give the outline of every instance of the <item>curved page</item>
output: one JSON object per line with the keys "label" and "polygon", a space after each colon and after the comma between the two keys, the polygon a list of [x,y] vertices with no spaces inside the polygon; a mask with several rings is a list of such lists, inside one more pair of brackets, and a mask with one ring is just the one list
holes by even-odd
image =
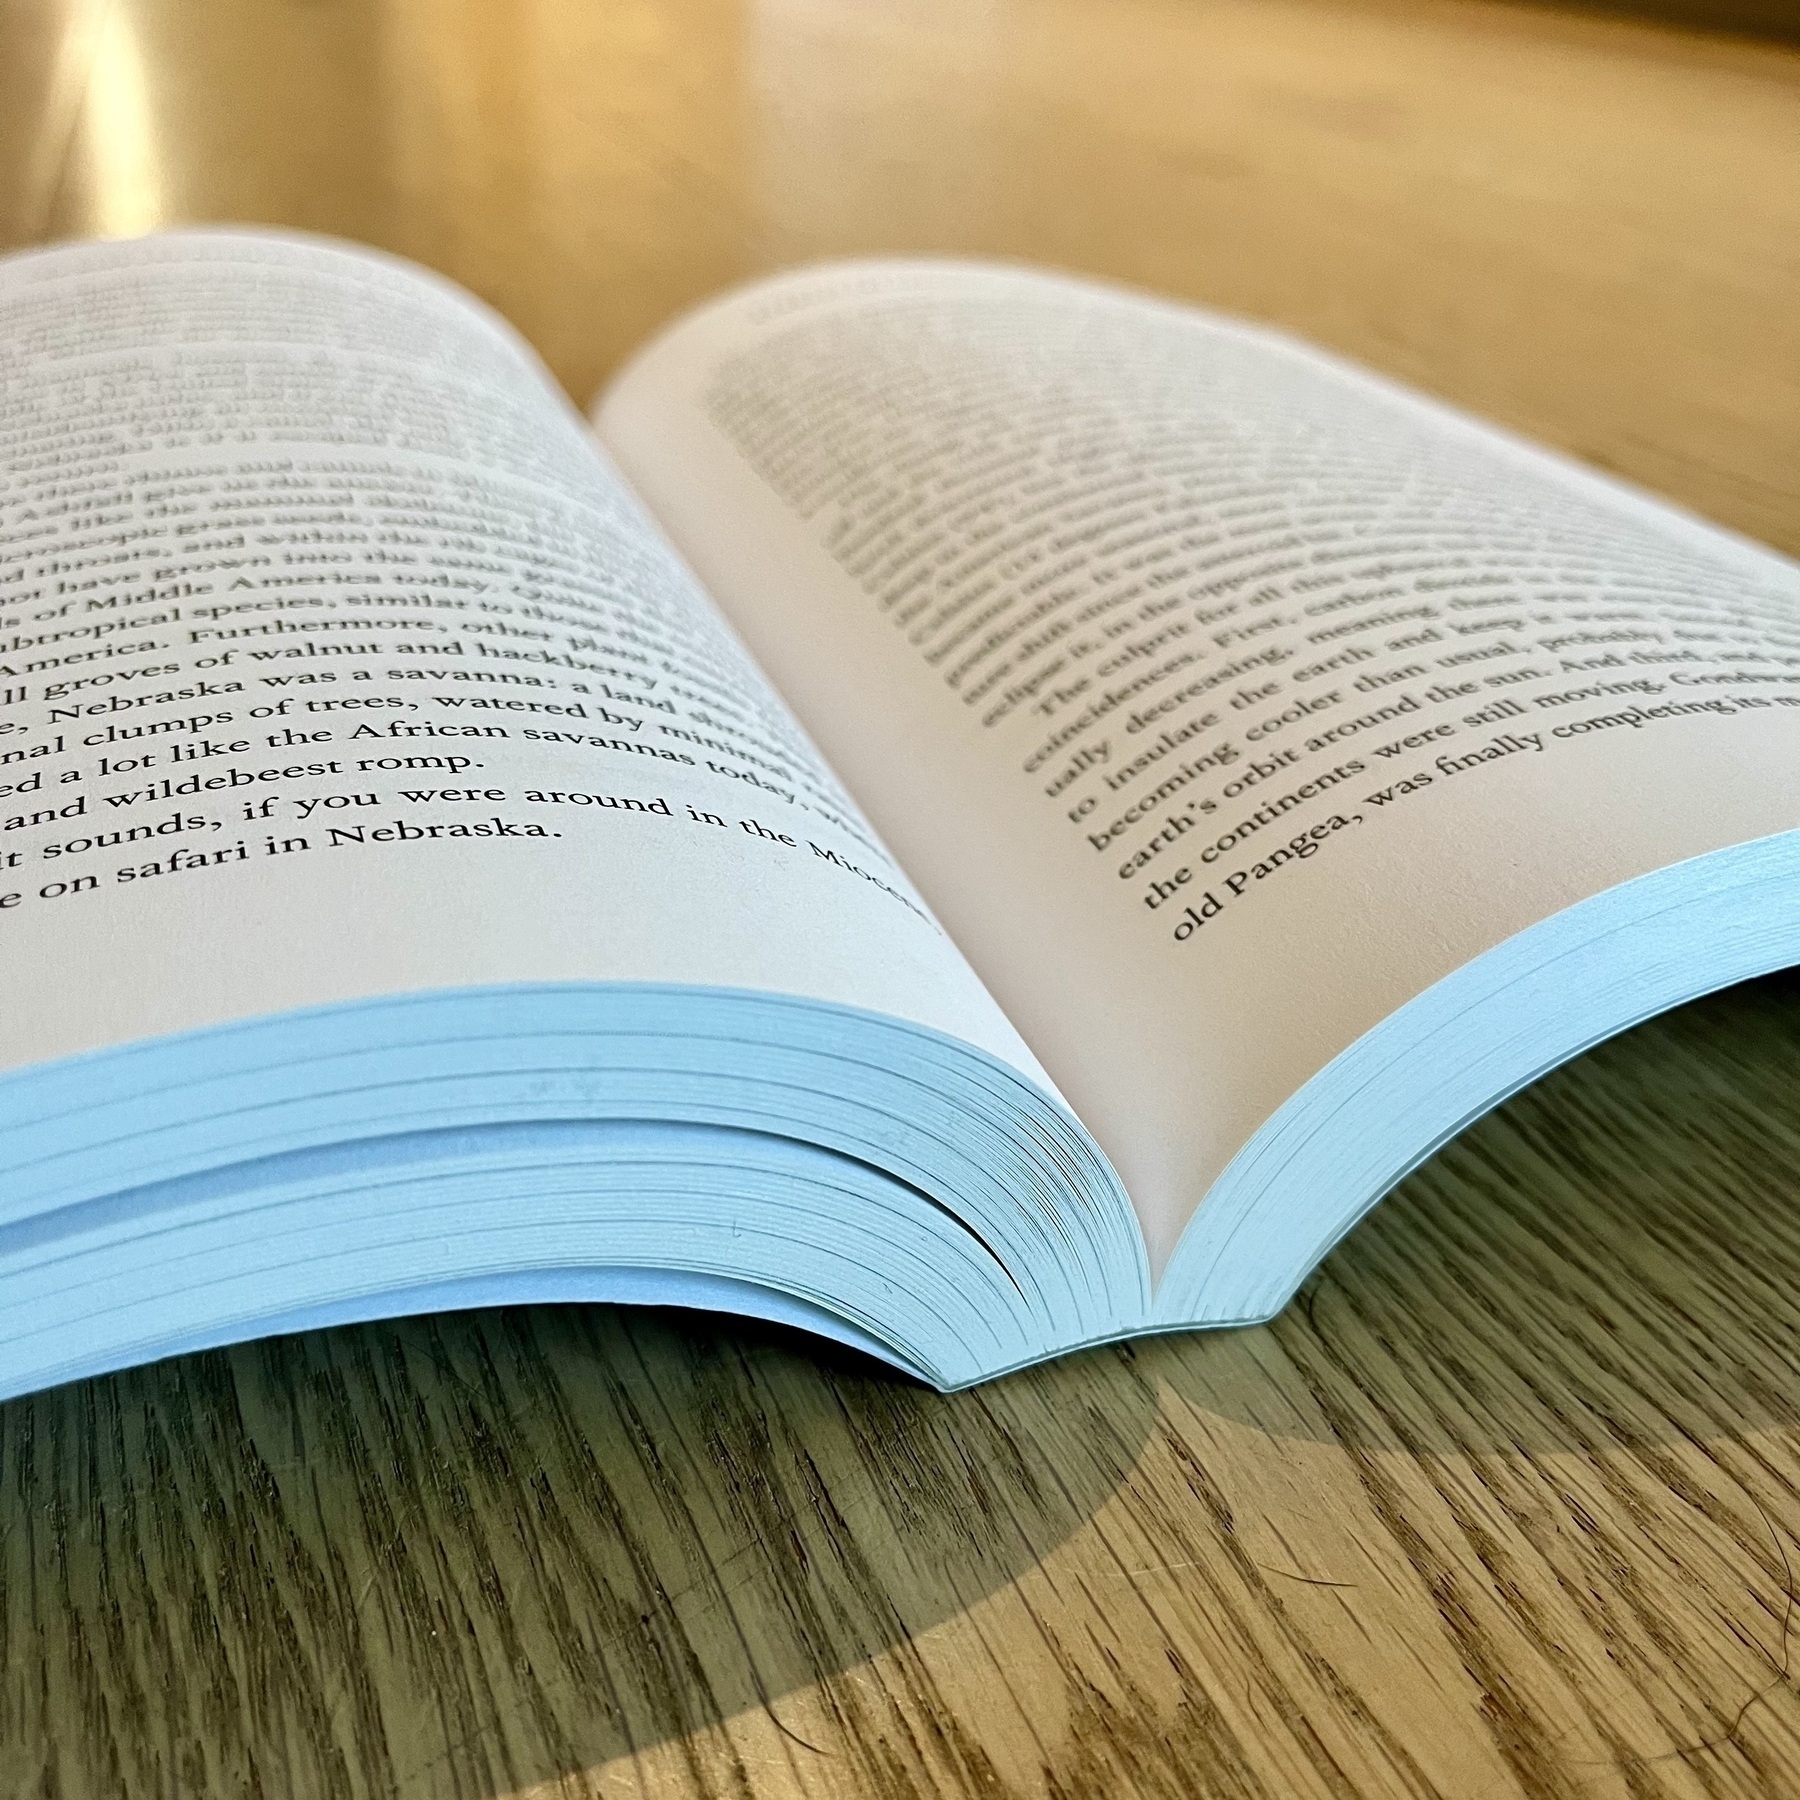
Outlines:
{"label": "curved page", "polygon": [[[1789,563],[1278,335],[1100,287],[1003,268],[905,263],[832,266],[770,281],[693,315],[644,352],[604,399],[599,429],[1124,1177],[1159,1272],[1193,1222],[1197,1261],[1173,1280],[1186,1318],[1262,1313],[1411,1157],[1544,1064],[1643,1014],[1630,994],[1548,1030],[1536,998],[1517,1017],[1542,1036],[1503,1069],[1482,1062],[1468,1039],[1421,1036],[1402,1071],[1426,1083],[1446,1054],[1479,1072],[1402,1143],[1392,1120],[1333,1091],[1323,1112],[1294,1098],[1333,1061],[1444,978],[1564,909],[1663,867],[1793,827],[1800,755],[1800,583]],[[1290,1100],[1318,1143],[1287,1180],[1265,1179],[1226,1269],[1203,1197]],[[1728,980],[1788,951],[1723,938],[1689,970]],[[1202,1263],[1225,1286],[1199,1296]]]}
{"label": "curved page", "polygon": [[[31,1158],[8,1161],[0,1281],[47,1296],[79,1250],[86,1287],[112,1305],[123,1280],[164,1283],[142,1316],[62,1358],[18,1350],[17,1370],[79,1369],[271,1318],[371,1305],[375,1292],[495,1274],[498,1237],[463,1266],[439,1257],[304,1280],[305,1232],[199,1320],[200,1260],[153,1260],[124,1217],[230,1211],[230,1182],[181,1193],[157,1184],[407,1130],[399,1113],[357,1106],[356,1073],[299,1139],[264,1141],[250,1126],[265,1118],[323,1015],[360,1029],[370,999],[554,984],[573,993],[633,984],[666,1011],[682,990],[798,997],[829,1017],[896,1020],[1005,1074],[1015,1090],[963,1132],[1005,1132],[1037,1113],[1067,1121],[1039,1067],[749,659],[517,337],[464,294],[389,259],[267,234],[197,233],[15,257],[0,269],[0,927],[7,982],[0,1041],[0,1123],[37,1158],[104,1157],[103,1106],[128,1093],[187,1141],[186,1160],[161,1169],[141,1141],[113,1160],[100,1187],[51,1180]],[[702,1257],[652,1218],[630,1242],[596,1228],[552,1253],[548,1235],[505,1252],[524,1266],[615,1261],[766,1281],[823,1306],[833,1286],[796,1251],[749,1274],[717,1239]],[[1117,1294],[1095,1313],[1110,1329],[1143,1310],[1139,1260],[1116,1184],[1089,1152],[1102,1233]],[[239,1023],[272,1015],[227,1117],[186,1108]],[[930,1342],[861,1295],[873,1335],[936,1371],[968,1371],[976,1349]],[[614,1119],[636,1063],[625,1054],[605,1080],[556,1089],[548,1118]],[[354,1214],[356,1177],[341,1164],[262,1168],[259,1192],[334,1194]],[[511,1118],[478,1067],[437,1129]],[[994,1191],[929,1168],[917,1204],[979,1213]],[[764,1104],[747,1129],[805,1133],[805,1095]],[[111,1197],[100,1239],[60,1242],[67,1209]],[[511,1001],[453,1030],[514,1042],[526,1027]],[[546,1142],[494,1152],[517,1170],[598,1152]],[[743,1069],[767,1065],[780,1047],[741,1006]],[[58,1058],[59,1136],[46,1140],[37,1071]],[[638,1045],[652,1064],[682,1032],[641,1014]],[[704,1121],[676,1080],[645,1118]],[[494,1176],[485,1203],[523,1215],[532,1187]],[[869,1162],[893,1187],[893,1141],[871,1128]],[[322,1199],[313,1235],[361,1243]],[[865,1110],[876,1103],[841,1069],[834,1090]],[[455,1148],[441,1138],[418,1152],[434,1168]]]}
{"label": "curved page", "polygon": [[610,984],[501,987],[370,1000],[149,1041],[0,1076],[0,1391],[18,1391],[202,1343],[232,1342],[307,1317],[363,1317],[439,1304],[614,1293],[627,1269],[632,1297],[732,1307],[796,1323],[829,1311],[843,1336],[949,1388],[1142,1320],[1147,1299],[1129,1213],[1085,1132],[1034,1083],[964,1041],[876,1014],[748,992]]}
{"label": "curved page", "polygon": [[1790,831],[1705,854],[1614,887],[1525,930],[1440,980],[1348,1047],[1276,1111],[1223,1172],[1179,1244],[1156,1295],[1156,1317],[1163,1325],[1248,1323],[1267,1319],[1283,1307],[1325,1251],[1410,1170],[1504,1097],[1610,1035],[1701,994],[1800,962],[1800,832]]}

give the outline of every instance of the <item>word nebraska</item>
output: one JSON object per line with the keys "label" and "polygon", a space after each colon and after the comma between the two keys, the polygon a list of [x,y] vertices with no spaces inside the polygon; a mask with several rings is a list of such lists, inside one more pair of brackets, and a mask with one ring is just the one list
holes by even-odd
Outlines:
{"label": "word nebraska", "polygon": [[538,823],[511,823],[496,816],[483,821],[459,821],[418,825],[402,819],[380,826],[356,825],[329,828],[328,847],[443,839],[518,837],[544,838],[555,835]]}

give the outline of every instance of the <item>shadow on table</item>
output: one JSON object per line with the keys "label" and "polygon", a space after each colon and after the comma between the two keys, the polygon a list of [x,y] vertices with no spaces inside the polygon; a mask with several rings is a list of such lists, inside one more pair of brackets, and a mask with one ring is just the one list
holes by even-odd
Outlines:
{"label": "shadow on table", "polygon": [[[1426,1454],[1572,1450],[1584,1454],[1682,1439],[1702,1443],[1800,1422],[1800,974],[1789,972],[1713,996],[1637,1028],[1558,1070],[1471,1128],[1409,1179],[1356,1229],[1267,1330],[1303,1377],[1319,1410],[1292,1430],[1364,1447]],[[1143,1365],[1198,1406],[1234,1413],[1233,1395],[1213,1392],[1208,1373],[1217,1340],[1190,1338],[1159,1343]]]}
{"label": "shadow on table", "polygon": [[1642,19],[1662,24],[1792,43],[1800,42],[1800,13],[1790,0],[1522,0],[1541,9]]}
{"label": "shadow on table", "polygon": [[1157,1395],[1128,1374],[1097,1384],[1077,1361],[946,1399],[810,1337],[671,1312],[537,1306],[296,1335],[74,1385],[0,1407],[0,1743],[0,1794],[509,1795],[723,1721],[791,1693],[957,1615],[1047,1557],[1126,1479],[1153,1424]]}
{"label": "shadow on table", "polygon": [[814,1340],[670,1313],[524,1307],[295,1336],[76,1385],[0,1407],[0,1741],[27,1751],[0,1773],[0,1792],[510,1795],[766,1706],[781,1729],[782,1699],[956,1617],[1054,1556],[1131,1480],[1155,1432],[1182,1428],[1169,1399],[1268,1434],[1425,1458],[1702,1443],[1796,1420],[1800,1281],[1800,981],[1754,983],[1647,1025],[1558,1072],[1465,1134],[1370,1216],[1272,1327],[1097,1351],[944,1399]]}

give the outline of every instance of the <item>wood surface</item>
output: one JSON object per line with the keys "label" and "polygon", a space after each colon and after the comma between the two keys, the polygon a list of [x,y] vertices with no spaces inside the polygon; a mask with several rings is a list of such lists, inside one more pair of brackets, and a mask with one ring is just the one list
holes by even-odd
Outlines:
{"label": "wood surface", "polygon": [[[1097,1351],[946,1400],[802,1338],[667,1313],[528,1308],[326,1332],[176,1361],[0,1407],[0,1798],[243,1796],[1297,1796],[1568,1800],[1800,1794],[1800,1346],[1800,981],[1780,977],[1692,1006],[1590,1053],[1477,1126],[1404,1184],[1270,1327]],[[446,269],[511,314],[579,398],[666,314],[739,276],[825,251],[918,248],[1005,254],[1101,272],[1281,322],[1786,547],[1800,543],[1800,55],[1771,42],[1468,0],[9,0],[0,6],[0,237],[9,244],[187,220],[262,218],[373,240]]]}

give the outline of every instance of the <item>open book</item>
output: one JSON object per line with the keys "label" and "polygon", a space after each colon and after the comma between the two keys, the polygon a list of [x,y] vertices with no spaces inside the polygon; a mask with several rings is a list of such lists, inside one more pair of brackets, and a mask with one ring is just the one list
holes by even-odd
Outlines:
{"label": "open book", "polygon": [[1800,958],[1800,572],[1782,558],[1272,332],[1100,286],[1001,267],[919,261],[830,265],[747,286],[673,325],[635,359],[583,423],[512,330],[449,283],[385,257],[289,236],[208,232],[22,254],[0,268],[0,1393],[174,1352],[329,1322],[528,1299],[648,1301],[759,1315],[830,1335],[947,1388],[1121,1334],[1264,1320],[1397,1178],[1513,1088],[1659,1008]]}

